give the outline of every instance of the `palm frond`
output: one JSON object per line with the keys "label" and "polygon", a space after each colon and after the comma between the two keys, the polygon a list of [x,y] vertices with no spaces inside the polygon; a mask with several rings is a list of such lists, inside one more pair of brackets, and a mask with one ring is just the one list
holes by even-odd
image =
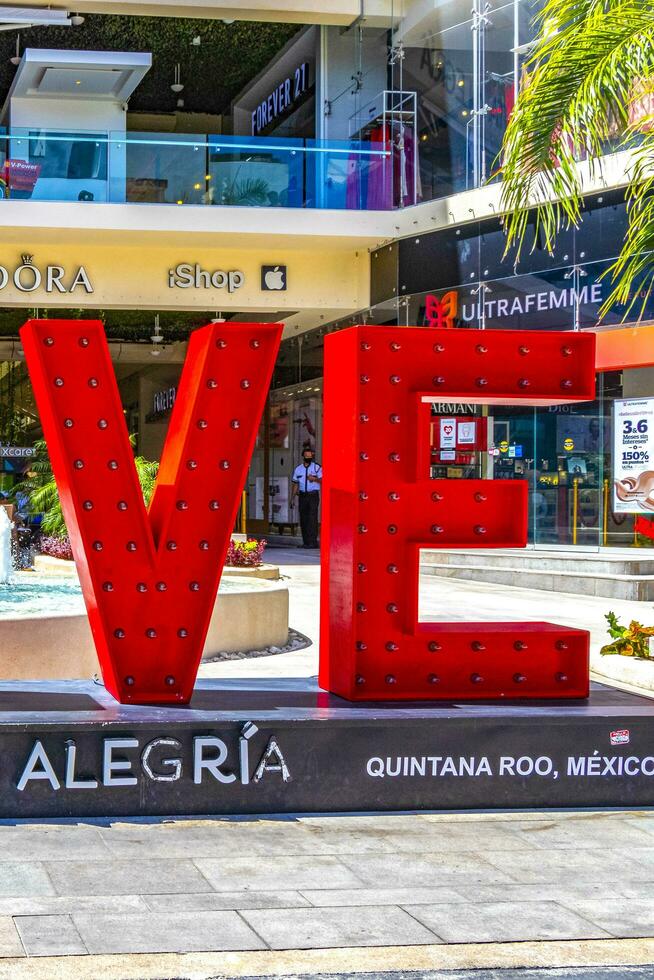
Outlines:
{"label": "palm frond", "polygon": [[[515,248],[518,256],[525,245],[534,246],[541,235],[550,251],[561,228],[579,224],[583,207],[582,182],[578,160],[586,157],[592,173],[607,147],[634,147],[636,138],[642,139],[642,119],[638,129],[629,126],[629,107],[654,75],[654,0],[549,0],[539,18],[540,37],[528,66],[531,75],[517,101],[506,132],[502,152],[502,204],[506,214],[507,249]],[[645,244],[647,236],[642,225],[624,245]],[[651,182],[652,139],[645,139],[640,151],[649,162],[649,177]],[[615,273],[624,278],[636,269],[625,260]],[[637,166],[630,180],[636,184],[648,168],[644,162],[639,174]],[[531,227],[535,239],[531,242],[527,238]]]}

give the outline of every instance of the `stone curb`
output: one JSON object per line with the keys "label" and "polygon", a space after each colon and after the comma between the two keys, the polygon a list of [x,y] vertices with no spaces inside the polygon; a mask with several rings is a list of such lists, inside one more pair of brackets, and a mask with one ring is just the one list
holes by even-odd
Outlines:
{"label": "stone curb", "polygon": [[436,945],[397,947],[352,948],[234,953],[234,952],[68,956],[0,960],[0,980],[96,980],[101,976],[110,980],[230,980],[241,978],[300,976],[318,973],[341,973],[356,974],[376,972],[478,969],[485,968],[560,968],[598,966],[636,966],[654,963],[654,938]]}

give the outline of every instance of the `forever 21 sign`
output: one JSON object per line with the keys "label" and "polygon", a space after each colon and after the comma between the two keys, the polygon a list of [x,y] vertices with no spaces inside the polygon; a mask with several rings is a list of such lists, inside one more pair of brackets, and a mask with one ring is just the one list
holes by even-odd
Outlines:
{"label": "forever 21 sign", "polygon": [[293,107],[306,92],[309,86],[309,66],[308,62],[303,62],[292,74],[279,83],[267,97],[261,101],[251,114],[252,126],[252,135],[255,135],[270,125],[273,121]]}

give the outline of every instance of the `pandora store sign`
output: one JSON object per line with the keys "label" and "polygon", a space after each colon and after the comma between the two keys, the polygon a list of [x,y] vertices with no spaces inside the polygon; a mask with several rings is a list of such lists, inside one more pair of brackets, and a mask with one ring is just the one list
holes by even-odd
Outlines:
{"label": "pandora store sign", "polygon": [[37,264],[32,254],[22,254],[19,263],[12,267],[0,264],[0,291],[11,285],[21,292],[30,293],[42,289],[47,293],[80,293],[91,294],[95,291],[84,265],[67,268],[61,265],[52,264],[44,265]]}

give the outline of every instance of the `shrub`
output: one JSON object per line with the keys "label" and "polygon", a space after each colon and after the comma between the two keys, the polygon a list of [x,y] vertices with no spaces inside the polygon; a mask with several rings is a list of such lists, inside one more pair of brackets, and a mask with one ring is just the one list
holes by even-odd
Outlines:
{"label": "shrub", "polygon": [[642,659],[654,659],[651,652],[650,641],[654,634],[654,627],[646,627],[634,620],[627,626],[621,626],[616,616],[612,611],[605,615],[608,625],[608,632],[613,641],[601,648],[600,653],[604,655],[614,654]]}
{"label": "shrub", "polygon": [[263,562],[263,555],[266,545],[266,540],[249,539],[245,541],[238,541],[230,540],[225,565],[235,567],[259,567]]}
{"label": "shrub", "polygon": [[73,560],[73,556],[69,538],[66,536],[62,537],[54,536],[43,536],[40,541],[39,546],[41,553],[52,557],[67,560]]}

